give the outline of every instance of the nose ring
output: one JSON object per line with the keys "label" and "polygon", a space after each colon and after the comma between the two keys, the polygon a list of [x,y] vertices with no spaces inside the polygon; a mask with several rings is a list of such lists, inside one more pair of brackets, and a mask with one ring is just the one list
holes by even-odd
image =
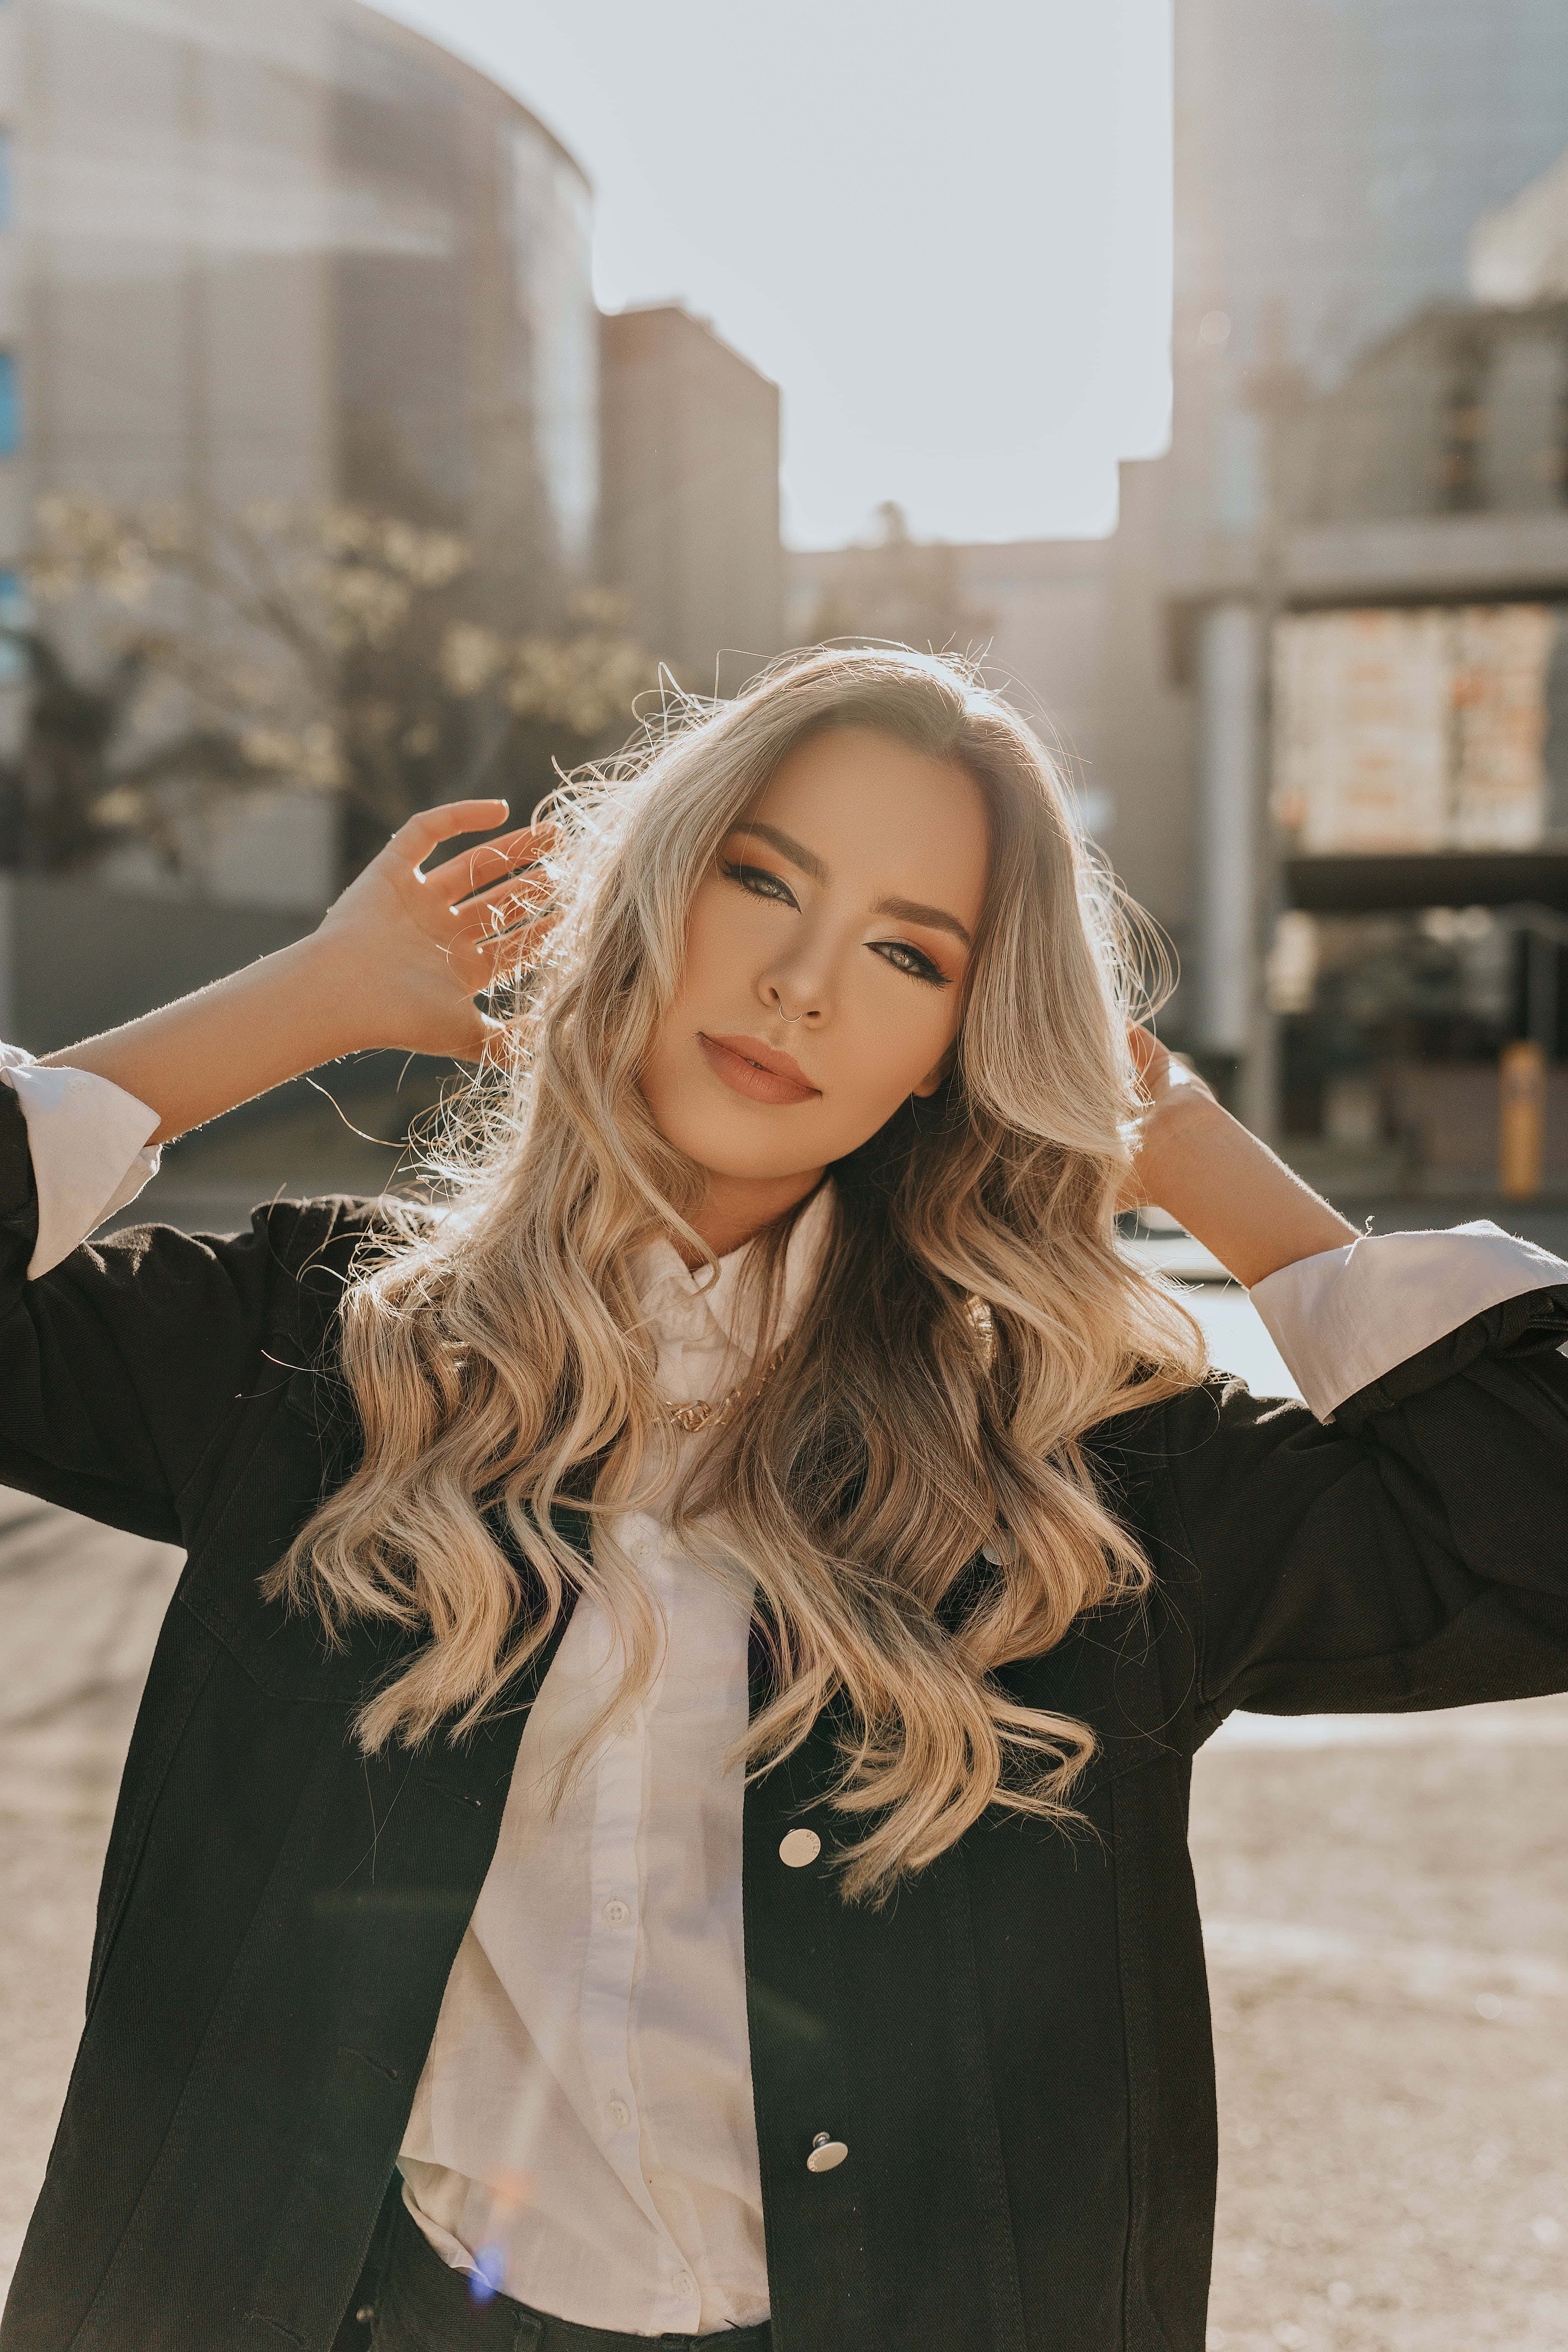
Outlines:
{"label": "nose ring", "polygon": [[781,1018],[786,1022],[796,1022],[804,1016],[799,1014],[793,1016],[789,1015],[784,1012],[782,998],[777,997],[777,992],[775,990],[775,1000]]}

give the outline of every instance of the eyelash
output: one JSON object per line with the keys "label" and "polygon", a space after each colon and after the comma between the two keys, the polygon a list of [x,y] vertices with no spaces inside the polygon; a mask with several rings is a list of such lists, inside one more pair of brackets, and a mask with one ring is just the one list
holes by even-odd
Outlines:
{"label": "eyelash", "polygon": [[[721,873],[753,896],[798,909],[798,903],[779,877],[763,868],[720,860]],[[890,963],[894,955],[910,958],[910,961],[893,964],[893,968],[928,986],[946,987],[952,984],[949,978],[919,950],[903,941],[883,941],[871,943]]]}

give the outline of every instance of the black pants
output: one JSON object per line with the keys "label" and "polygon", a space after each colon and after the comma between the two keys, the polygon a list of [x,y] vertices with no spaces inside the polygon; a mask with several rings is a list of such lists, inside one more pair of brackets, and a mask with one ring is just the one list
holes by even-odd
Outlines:
{"label": "black pants", "polygon": [[480,2303],[471,2295],[468,2274],[447,2265],[400,2204],[371,2325],[371,2352],[767,2352],[772,2336],[767,2325],[703,2336],[642,2336],[582,2326],[539,2313],[503,2294]]}

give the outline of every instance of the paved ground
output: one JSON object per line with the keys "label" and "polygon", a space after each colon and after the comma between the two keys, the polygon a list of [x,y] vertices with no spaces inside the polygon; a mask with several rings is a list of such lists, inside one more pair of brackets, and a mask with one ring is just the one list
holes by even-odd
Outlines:
{"label": "paved ground", "polygon": [[0,2082],[5,2085],[0,2146],[0,2290],[8,2280],[52,2138],[80,2022],[98,1878],[122,1759],[148,1659],[180,1563],[177,1553],[95,1527],[0,1488],[0,1604],[5,1614],[0,1668]]}
{"label": "paved ground", "polygon": [[1215,2352],[1562,2352],[1568,2344],[1568,1852],[1563,1796],[1568,1771],[1568,1701],[1540,1702],[1397,1726],[1377,1744],[1258,1746],[1241,1723],[1198,1759],[1193,1831],[1215,2009],[1222,2147],[1220,2224],[1208,2343]]}
{"label": "paved ground", "polygon": [[[1203,1753],[1194,1774],[1194,1847],[1208,1934],[1217,2031],[1223,2158],[1210,2352],[1568,2352],[1568,1853],[1563,1792],[1568,1771],[1568,1700],[1418,1721],[1272,1726],[1241,1718]],[[7,1633],[0,1669],[0,2081],[6,2086],[0,2148],[0,2288],[7,2277],[54,2131],[79,2025],[99,1864],[136,1693],[178,1562],[172,1554],[0,1494],[0,1591]],[[1270,1386],[1268,1343],[1235,1294],[1200,1294],[1222,1360]]]}

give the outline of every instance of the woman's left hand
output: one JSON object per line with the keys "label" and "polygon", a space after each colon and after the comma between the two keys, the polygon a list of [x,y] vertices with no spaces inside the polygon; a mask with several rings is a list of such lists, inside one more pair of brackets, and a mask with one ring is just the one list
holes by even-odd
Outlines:
{"label": "woman's left hand", "polygon": [[1218,1109],[1217,1100],[1205,1080],[1171,1053],[1148,1029],[1137,1024],[1128,1024],[1127,1035],[1139,1076],[1142,1105],[1132,1166],[1117,1203],[1121,1213],[1146,1205],[1165,1205],[1156,1189],[1163,1146],[1168,1141],[1174,1125],[1197,1102]]}

